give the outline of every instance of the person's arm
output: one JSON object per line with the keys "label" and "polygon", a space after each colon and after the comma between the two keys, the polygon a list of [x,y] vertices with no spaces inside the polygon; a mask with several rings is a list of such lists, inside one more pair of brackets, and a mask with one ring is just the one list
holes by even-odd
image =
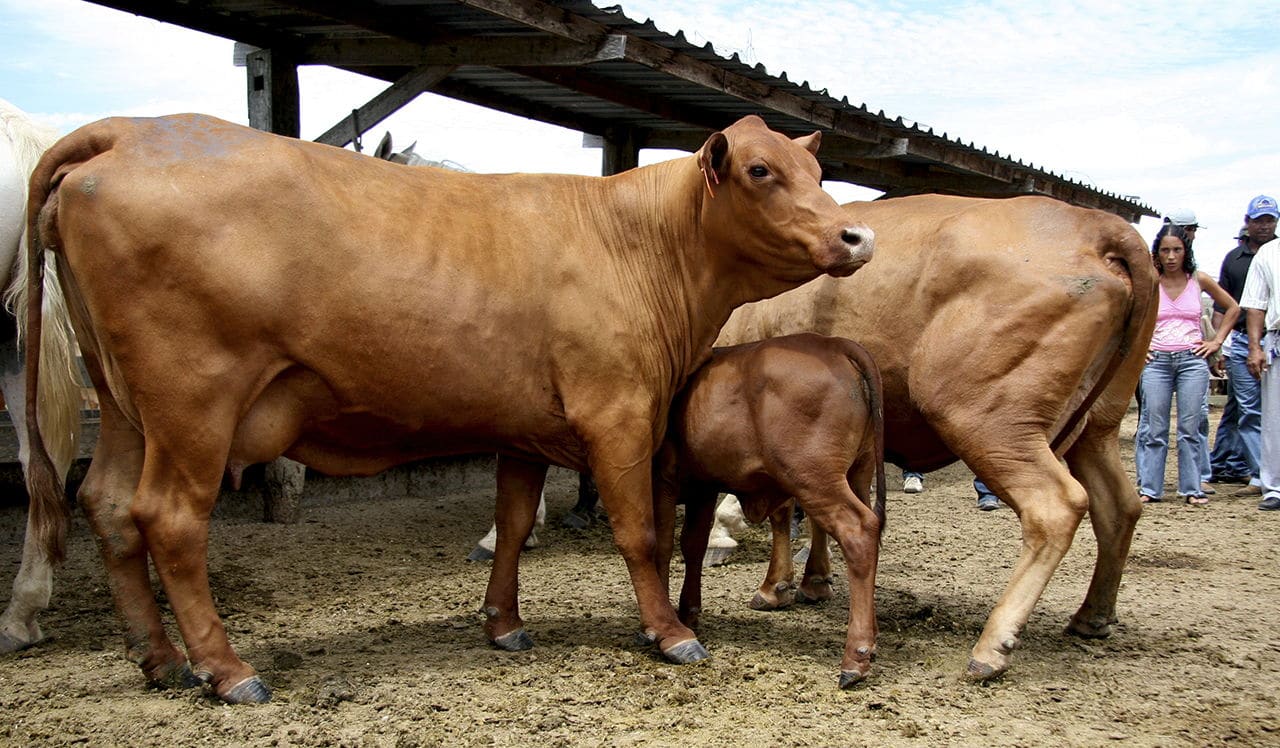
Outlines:
{"label": "person's arm", "polygon": [[1197,271],[1197,276],[1201,289],[1208,293],[1212,300],[1224,310],[1221,316],[1221,324],[1215,324],[1216,335],[1212,339],[1203,341],[1195,350],[1196,355],[1205,358],[1220,350],[1222,346],[1239,316],[1240,308],[1236,301],[1215,281],[1205,273]]}
{"label": "person's arm", "polygon": [[1261,344],[1265,320],[1265,310],[1248,308],[1246,322],[1249,340],[1249,351],[1246,366],[1252,375],[1259,378],[1269,367]]}

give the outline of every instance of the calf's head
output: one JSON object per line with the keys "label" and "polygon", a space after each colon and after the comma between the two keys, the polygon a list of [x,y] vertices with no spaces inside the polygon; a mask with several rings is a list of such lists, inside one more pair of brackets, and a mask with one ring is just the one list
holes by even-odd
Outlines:
{"label": "calf's head", "polygon": [[821,186],[821,170],[815,156],[821,139],[820,131],[794,140],[768,128],[759,117],[749,116],[710,136],[695,157],[707,184],[700,218],[703,231],[714,250],[731,254],[732,260],[759,266],[767,277],[796,285],[823,273],[846,277],[871,259],[874,248],[874,233],[867,225],[851,221]]}

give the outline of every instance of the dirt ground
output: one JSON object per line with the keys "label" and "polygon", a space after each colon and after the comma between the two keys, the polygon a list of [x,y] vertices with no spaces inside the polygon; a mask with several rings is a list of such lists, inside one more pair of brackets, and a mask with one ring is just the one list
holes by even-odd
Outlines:
{"label": "dirt ground", "polygon": [[[891,494],[878,582],[879,654],[872,678],[849,692],[835,687],[846,622],[847,591],[839,574],[834,601],[765,614],[746,606],[764,571],[767,537],[761,529],[746,536],[731,566],[707,570],[701,636],[713,658],[693,666],[672,666],[635,641],[638,619],[629,582],[604,526],[576,532],[559,526],[560,516],[572,505],[574,484],[567,473],[553,474],[543,545],[523,557],[522,610],[537,647],[517,655],[492,649],[483,638],[478,614],[489,566],[462,561],[490,521],[491,489],[359,503],[309,498],[298,526],[263,525],[258,506],[224,506],[212,528],[212,586],[234,645],[275,690],[268,705],[229,707],[196,692],[147,691],[140,672],[124,658],[122,639],[93,541],[82,518],[73,526],[68,565],[58,574],[53,607],[42,617],[48,640],[20,654],[0,656],[0,745],[469,745],[793,745],[1280,745],[1280,632],[1280,577],[1276,565],[1280,516],[1256,511],[1256,499],[1231,498],[1228,486],[1204,509],[1168,502],[1149,507],[1140,523],[1119,601],[1120,624],[1110,640],[1084,641],[1061,633],[1084,594],[1095,550],[1087,522],[1032,616],[1010,673],[992,684],[974,685],[960,679],[971,647],[1015,562],[1020,532],[1012,511],[979,512],[963,465],[928,475],[922,495]],[[18,564],[24,508],[0,508],[0,582],[4,595]],[[1132,417],[1122,447],[1131,457]]]}

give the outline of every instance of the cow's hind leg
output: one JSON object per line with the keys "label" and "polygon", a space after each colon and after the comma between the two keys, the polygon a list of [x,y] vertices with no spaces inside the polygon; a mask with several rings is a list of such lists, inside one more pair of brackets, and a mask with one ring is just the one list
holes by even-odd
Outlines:
{"label": "cow's hind leg", "polygon": [[967,670],[968,677],[975,680],[986,680],[1000,675],[1009,668],[1011,652],[1018,646],[1020,633],[1037,601],[1070,546],[1087,506],[1085,490],[1056,459],[1045,442],[1035,445],[1003,445],[1006,450],[1017,450],[999,460],[988,456],[970,461],[980,478],[1015,509],[1022,523],[1022,551],[1004,592],[991,613],[975,646]]}
{"label": "cow's hind leg", "polygon": [[1083,485],[1088,494],[1090,518],[1097,542],[1098,554],[1091,583],[1084,601],[1067,626],[1067,632],[1096,639],[1108,636],[1116,620],[1115,605],[1124,566],[1142,506],[1137,493],[1122,466],[1117,435],[1114,431],[1099,433],[1087,430],[1065,455],[1070,471]]}
{"label": "cow's hind leg", "polygon": [[180,398],[181,402],[203,402],[206,408],[198,413],[174,414],[175,419],[203,418],[195,430],[189,422],[179,426],[158,417],[148,425],[142,474],[130,513],[141,532],[168,598],[197,678],[209,685],[217,696],[230,703],[258,703],[270,700],[270,690],[247,663],[240,659],[231,646],[214,604],[208,577],[209,518],[219,490],[234,424],[213,393],[202,392]]}
{"label": "cow's hind leg", "polygon": [[485,618],[484,629],[487,637],[495,646],[508,651],[526,650],[533,646],[533,641],[525,630],[518,608],[518,567],[521,550],[534,525],[548,465],[500,455],[497,462],[497,494],[495,510],[496,541],[493,562],[483,608]]}
{"label": "cow's hind leg", "polygon": [[150,683],[155,686],[186,688],[198,686],[185,656],[170,640],[164,628],[149,577],[145,543],[129,512],[140,480],[144,450],[144,437],[121,415],[110,395],[100,395],[101,426],[92,461],[77,496],[96,538],[107,573],[115,606],[124,623],[128,659],[139,666]]}

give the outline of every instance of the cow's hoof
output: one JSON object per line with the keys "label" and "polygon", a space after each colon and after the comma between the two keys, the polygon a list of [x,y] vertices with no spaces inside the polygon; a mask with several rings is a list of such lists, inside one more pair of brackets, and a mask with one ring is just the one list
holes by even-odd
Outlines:
{"label": "cow's hoof", "polygon": [[195,675],[187,663],[183,662],[177,666],[170,668],[151,679],[151,684],[154,688],[173,690],[182,690],[200,687],[205,682]]}
{"label": "cow's hoof", "polygon": [[221,697],[225,702],[233,704],[242,704],[265,703],[271,699],[271,691],[259,677],[255,675],[242,681],[230,689]]}
{"label": "cow's hoof", "polygon": [[569,510],[564,516],[562,520],[562,525],[573,529],[584,530],[590,527],[592,523],[590,518]]}
{"label": "cow's hoof", "polygon": [[483,547],[484,546],[477,545],[467,557],[467,561],[474,562],[493,560],[494,556],[494,552]]}
{"label": "cow's hoof", "polygon": [[855,670],[841,670],[839,680],[839,688],[843,690],[849,689],[866,679],[868,673]]}
{"label": "cow's hoof", "polygon": [[1065,633],[1089,639],[1097,639],[1108,638],[1112,632],[1112,624],[1115,620],[1100,619],[1087,620],[1073,617],[1066,628]]}
{"label": "cow's hoof", "polygon": [[520,628],[501,636],[492,639],[492,643],[499,648],[511,652],[530,650],[534,645],[533,640],[523,628]]}
{"label": "cow's hoof", "polygon": [[1004,674],[1007,669],[1007,665],[998,667],[987,664],[974,659],[970,659],[965,674],[966,679],[975,682],[986,682],[997,678]]}
{"label": "cow's hoof", "polygon": [[709,653],[697,639],[688,639],[662,651],[665,658],[676,664],[688,664],[704,660],[709,658]]}

